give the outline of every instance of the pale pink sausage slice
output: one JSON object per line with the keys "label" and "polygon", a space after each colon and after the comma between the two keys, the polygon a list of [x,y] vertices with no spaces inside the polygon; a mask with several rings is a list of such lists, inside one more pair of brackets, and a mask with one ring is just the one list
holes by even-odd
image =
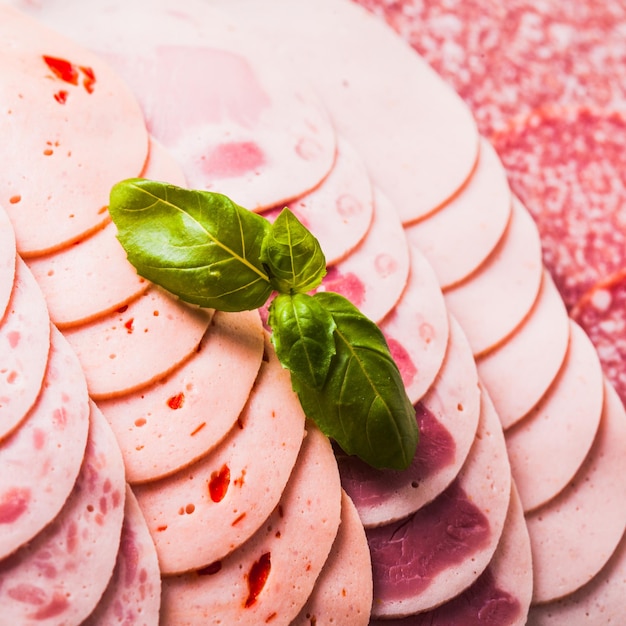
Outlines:
{"label": "pale pink sausage slice", "polygon": [[40,396],[19,429],[0,443],[0,559],[6,556],[31,539],[58,514],[71,492],[83,461],[89,426],[89,401],[85,380],[77,358],[59,331],[54,328],[50,357]]}
{"label": "pale pink sausage slice", "polygon": [[409,468],[403,471],[375,470],[353,457],[339,456],[338,459],[343,486],[354,501],[362,521],[366,527],[381,525],[406,517],[437,497],[456,477],[467,456],[474,441],[480,413],[480,397],[477,372],[468,342],[458,324],[452,319],[450,325],[450,338],[445,360],[431,388],[416,408],[416,416],[420,430],[420,440],[416,454]]}
{"label": "pale pink sausage slice", "polygon": [[16,254],[16,246],[15,237],[12,225],[4,209],[0,205],[0,321],[2,320],[6,311],[11,295],[15,278]]}
{"label": "pale pink sausage slice", "polygon": [[[200,571],[163,579],[162,624],[243,625],[256,626],[267,623],[289,624],[297,615],[309,596],[329,554],[340,523],[341,489],[335,460],[329,442],[315,427],[310,424],[296,465],[278,505],[264,524],[242,547],[225,558]],[[206,528],[206,539],[210,541],[211,529]]]}
{"label": "pale pink sausage slice", "polygon": [[526,516],[532,546],[535,583],[533,603],[544,603],[566,596],[581,587],[600,571],[618,545],[626,525],[626,483],[623,478],[626,473],[626,412],[614,389],[606,382],[604,407],[599,429],[588,456],[574,478],[558,496]]}
{"label": "pale pink sausage slice", "polygon": [[0,202],[8,213],[15,229],[18,251],[24,256],[32,256],[63,247],[100,227],[108,218],[106,207],[111,186],[119,180],[141,174],[148,151],[148,136],[140,108],[126,84],[100,59],[91,52],[11,8],[4,6],[0,11],[0,39],[4,53],[0,90],[4,107],[0,122],[4,158],[1,163]]}
{"label": "pale pink sausage slice", "polygon": [[264,335],[258,312],[225,313],[217,311],[196,352],[184,363],[155,385],[114,398],[100,401],[98,405],[113,429],[124,456],[127,480],[131,483],[144,482],[161,478],[191,464],[216,446],[233,426],[245,404],[257,375],[264,353]]}
{"label": "pale pink sausage slice", "polygon": [[262,363],[259,375],[245,408],[227,437],[210,453],[194,464],[164,479],[135,486],[134,491],[144,514],[157,549],[161,571],[165,574],[184,572],[204,567],[222,558],[239,546],[257,531],[278,503],[298,455],[304,433],[304,414],[291,385],[290,376],[267,345],[271,361]]}
{"label": "pale pink sausage slice", "polygon": [[158,622],[160,610],[161,588],[161,578],[155,549],[141,510],[130,488],[126,487],[124,519],[119,550],[114,571],[108,586],[92,614],[80,626],[112,626],[117,623],[121,626],[155,626]]}
{"label": "pale pink sausage slice", "polygon": [[520,493],[525,512],[543,505],[562,490],[574,476],[589,452],[599,426],[604,397],[604,384],[601,366],[593,345],[584,332],[575,322],[571,321],[571,335],[568,353],[562,368],[554,382],[545,395],[526,417],[505,433],[512,472]]}
{"label": "pale pink sausage slice", "polygon": [[482,264],[503,236],[510,218],[512,197],[504,169],[493,147],[484,138],[481,142],[479,159],[476,169],[465,186],[440,209],[426,218],[407,227],[407,239],[419,247],[432,265],[442,288],[448,288],[462,281]]}
{"label": "pale pink sausage slice", "polygon": [[[44,293],[52,321],[60,328],[86,323],[100,316],[111,312],[130,301],[148,288],[149,282],[139,276],[127,259],[126,254],[116,237],[116,226],[110,221],[105,227],[59,251],[26,260]],[[143,177],[184,186],[185,181],[179,166],[158,142],[151,140],[149,159]]]}
{"label": "pale pink sausage slice", "polygon": [[514,200],[511,220],[503,237],[489,257],[476,271],[463,282],[444,292],[446,303],[452,314],[456,317],[467,334],[475,356],[480,356],[499,345],[517,329],[531,310],[539,293],[543,270],[540,242],[536,226],[528,212],[519,201]]}
{"label": "pale pink sausage slice", "polygon": [[79,476],[72,492],[58,516],[30,542],[0,563],[0,604],[2,608],[2,618],[6,623],[51,626],[62,624],[78,624],[92,612],[107,585],[113,571],[120,540],[123,519],[125,486],[123,462],[113,435],[105,420],[92,402],[87,448]]}
{"label": "pale pink sausage slice", "polygon": [[33,405],[40,392],[50,348],[50,320],[43,295],[31,273],[23,261],[18,257],[16,269],[16,278],[5,316],[0,322],[0,441],[16,428]]}
{"label": "pale pink sausage slice", "polygon": [[112,397],[133,391],[162,378],[194,353],[211,321],[213,310],[197,308],[186,304],[153,286],[128,305],[115,312],[83,325],[66,329],[64,334],[78,355],[86,375],[90,394],[95,399]]}
{"label": "pale pink sausage slice", "polygon": [[562,365],[568,348],[570,331],[569,320],[565,306],[549,273],[544,269],[539,296],[529,315],[516,332],[501,345],[476,360],[480,378],[490,394],[505,430],[517,422],[533,408],[548,389]]}
{"label": "pale pink sausage slice", "polygon": [[352,626],[368,626],[372,602],[372,582],[371,561],[366,536],[355,507],[344,491],[342,497],[340,526],[328,558],[322,570],[311,595],[297,617],[291,622],[291,626],[311,626],[311,624],[344,624]]}
{"label": "pale pink sausage slice", "polygon": [[320,288],[339,293],[344,296],[360,309],[362,313],[375,322],[381,321],[394,307],[400,298],[408,280],[410,260],[408,242],[395,208],[379,190],[374,191],[374,218],[366,237],[350,255],[329,268]]}
{"label": "pale pink sausage slice", "polygon": [[435,275],[429,263],[415,246],[411,245],[409,250],[410,256],[410,272],[407,284],[401,298],[391,312],[381,321],[379,325],[388,343],[391,353],[399,368],[408,396],[413,403],[418,402],[428,390],[441,366],[447,349],[449,332],[448,316],[444,300]]}

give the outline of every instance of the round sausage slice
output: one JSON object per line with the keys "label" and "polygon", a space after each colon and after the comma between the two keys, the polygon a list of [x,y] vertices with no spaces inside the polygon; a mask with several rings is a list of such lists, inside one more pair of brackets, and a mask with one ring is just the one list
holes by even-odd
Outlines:
{"label": "round sausage slice", "polygon": [[0,321],[2,320],[6,311],[11,295],[15,278],[16,254],[16,246],[15,237],[12,225],[4,209],[0,205]]}

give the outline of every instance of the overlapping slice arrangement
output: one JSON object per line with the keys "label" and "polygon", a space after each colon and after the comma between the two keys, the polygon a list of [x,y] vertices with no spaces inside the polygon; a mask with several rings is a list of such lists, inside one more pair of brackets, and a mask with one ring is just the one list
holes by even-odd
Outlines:
{"label": "overlapping slice arrangement", "polygon": [[[570,321],[541,260],[539,235],[523,204],[511,195],[500,164],[459,99],[421,61],[363,11],[335,0],[251,2],[163,2],[150,9],[157,25],[139,39],[143,3],[94,5],[52,2],[30,10],[106,57],[135,91],[144,115],[108,112],[137,122],[130,136],[145,139],[144,158],[118,162],[121,178],[146,176],[228,192],[235,201],[270,215],[286,201],[331,251],[324,289],[340,291],[380,324],[403,377],[422,434],[416,456],[408,471],[374,470],[335,450],[304,414],[255,311],[230,313],[200,310],[137,278],[119,250],[106,217],[68,236],[31,219],[32,237],[13,208],[8,213],[17,233],[17,256],[9,222],[0,211],[0,293],[7,309],[0,322],[2,366],[0,385],[0,523],[9,530],[0,543],[0,595],[15,623],[78,623],[103,624],[112,619],[151,624],[321,624],[333,619],[353,625],[445,623],[492,611],[497,624],[567,623],[597,601],[615,605],[622,583],[624,541],[626,488],[623,472],[626,416],[581,328]],[[57,79],[45,58],[63,54],[69,45],[43,31],[24,68],[44,98]],[[318,95],[266,65],[258,38],[277,42],[275,53],[287,72],[299,67]],[[48,498],[30,499],[36,472],[48,472],[39,484],[49,481],[51,468],[65,476]],[[39,32],[37,23],[0,8],[19,33]],[[557,469],[542,464],[540,484],[526,459],[559,460]],[[100,90],[100,60],[85,53],[97,80],[88,89]],[[83,115],[69,116],[83,136],[93,131]],[[40,465],[22,463],[29,445]],[[583,534],[585,558],[572,559]],[[307,17],[320,25],[315,37],[307,30]],[[89,213],[97,198],[87,193],[83,201]],[[224,91],[220,83],[232,74],[234,83]],[[588,532],[600,517],[603,532]],[[289,123],[279,129],[288,102]],[[198,92],[198,71],[208,80]],[[381,81],[372,93],[372,70]],[[95,101],[81,95],[86,111]],[[571,531],[554,541],[561,526]],[[392,81],[383,68],[398,70]]]}

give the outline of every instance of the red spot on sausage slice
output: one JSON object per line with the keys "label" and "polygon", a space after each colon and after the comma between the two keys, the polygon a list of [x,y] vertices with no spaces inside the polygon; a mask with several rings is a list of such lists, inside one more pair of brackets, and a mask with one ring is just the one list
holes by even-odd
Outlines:
{"label": "red spot on sausage slice", "polygon": [[249,593],[245,603],[245,607],[248,608],[254,605],[263,589],[268,578],[271,568],[271,554],[268,552],[261,555],[261,556],[252,566],[248,575],[248,583]]}
{"label": "red spot on sausage slice", "polygon": [[176,410],[182,408],[185,398],[184,393],[181,392],[169,398],[167,402],[168,406],[173,410]]}
{"label": "red spot on sausage slice", "polygon": [[257,170],[265,164],[265,156],[262,150],[256,143],[248,141],[249,142],[238,142],[224,143],[217,146],[208,156],[202,157],[203,163],[203,169],[206,174],[222,177],[238,177]]}
{"label": "red spot on sausage slice", "polygon": [[14,523],[22,515],[27,511],[31,496],[30,489],[19,489],[15,488],[8,491],[4,494],[0,500],[0,525]]}
{"label": "red spot on sausage slice", "polygon": [[74,85],[78,85],[79,75],[78,68],[70,62],[64,59],[44,55],[43,58],[45,62],[55,75],[63,81]]}
{"label": "red spot on sausage slice", "polygon": [[209,482],[209,493],[212,501],[216,503],[222,501],[226,494],[230,483],[230,468],[225,464],[220,470],[212,473]]}

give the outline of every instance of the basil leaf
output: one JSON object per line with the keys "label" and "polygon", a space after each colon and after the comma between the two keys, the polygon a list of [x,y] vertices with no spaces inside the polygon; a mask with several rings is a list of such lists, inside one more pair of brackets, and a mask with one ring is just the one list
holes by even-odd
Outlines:
{"label": "basil leaf", "polygon": [[290,370],[292,377],[298,377],[305,384],[315,389],[321,389],[326,381],[332,357],[335,353],[335,341],[333,336],[335,325],[333,318],[314,297],[306,294],[279,294],[270,305],[268,322],[272,329],[272,341],[279,359],[284,367]]}
{"label": "basil leaf", "polygon": [[262,246],[261,259],[268,267],[271,281],[275,289],[281,293],[302,292],[310,291],[319,285],[326,272],[326,261],[318,241],[301,223],[289,209],[285,208],[272,224],[269,235]]}
{"label": "basil leaf", "polygon": [[292,384],[308,417],[314,420],[324,433],[335,440],[346,453],[356,455],[375,468],[404,469],[408,467],[415,453],[418,437],[415,410],[406,394],[399,371],[390,353],[384,337],[378,327],[341,295],[322,291],[313,296],[332,316],[337,326],[334,333],[336,349],[325,384],[319,390],[305,383],[301,378],[292,377]]}
{"label": "basil leaf", "polygon": [[185,301],[205,307],[228,311],[238,311],[258,308],[265,303],[272,291],[268,276],[260,259],[261,246],[271,226],[267,220],[239,206],[223,195],[205,191],[191,191],[167,184],[141,179],[129,179],[115,185],[111,190],[109,210],[118,231],[118,237],[128,256],[140,275],[160,285]]}

